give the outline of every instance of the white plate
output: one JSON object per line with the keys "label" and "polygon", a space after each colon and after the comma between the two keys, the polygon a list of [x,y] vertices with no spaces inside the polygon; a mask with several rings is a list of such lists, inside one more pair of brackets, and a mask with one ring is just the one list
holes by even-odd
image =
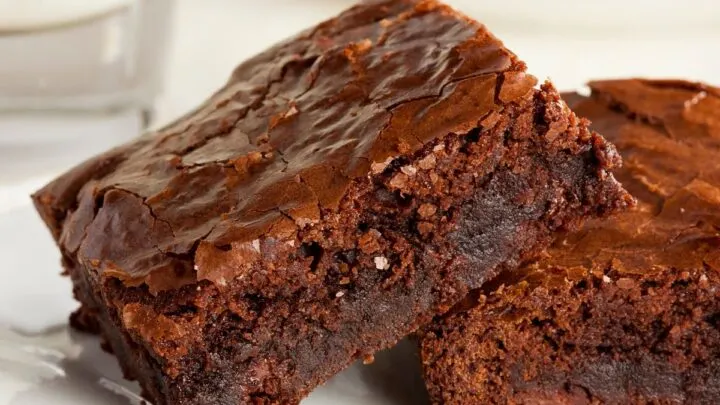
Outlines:
{"label": "white plate", "polygon": [[[31,206],[25,205],[0,214],[0,257],[2,261],[3,280],[0,284],[0,405],[136,405],[140,403],[139,390],[137,384],[123,379],[114,358],[99,348],[99,339],[71,331],[66,326],[67,316],[77,305],[71,297],[71,286],[67,279],[60,276],[59,255],[51,238]],[[419,405],[427,402],[419,371],[419,362],[412,343],[405,341],[393,350],[380,353],[372,365],[355,364],[315,391],[302,405],[326,405],[337,404],[360,405]]]}

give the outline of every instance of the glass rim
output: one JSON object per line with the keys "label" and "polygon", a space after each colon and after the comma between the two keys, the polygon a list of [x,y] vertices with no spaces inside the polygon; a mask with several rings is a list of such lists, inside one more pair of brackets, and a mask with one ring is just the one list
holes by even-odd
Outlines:
{"label": "glass rim", "polygon": [[52,20],[30,24],[24,26],[18,25],[14,26],[12,25],[8,28],[3,28],[3,25],[0,25],[0,36],[6,37],[62,30],[84,25],[95,21],[105,19],[124,11],[130,8],[135,7],[137,0],[128,0],[118,4],[113,5],[109,8],[99,9],[91,13],[85,13],[78,17],[61,20]]}

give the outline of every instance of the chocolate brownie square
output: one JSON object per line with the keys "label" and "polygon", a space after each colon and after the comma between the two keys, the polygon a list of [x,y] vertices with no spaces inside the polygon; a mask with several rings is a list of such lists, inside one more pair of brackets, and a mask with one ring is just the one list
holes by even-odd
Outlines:
{"label": "chocolate brownie square", "polygon": [[478,23],[437,2],[398,0],[365,3],[271,48],[237,66],[227,84],[198,109],[165,128],[85,162],[34,194],[36,206],[57,240],[82,307],[73,319],[78,328],[99,329],[128,376],[138,380],[154,404],[286,404],[295,402],[355,360],[386,348],[449,308],[488,279],[538,253],[551,242],[553,232],[572,227],[585,218],[603,216],[628,205],[632,201],[609,172],[620,160],[613,147],[572,113],[549,83],[537,89],[535,78],[525,72],[525,65]]}

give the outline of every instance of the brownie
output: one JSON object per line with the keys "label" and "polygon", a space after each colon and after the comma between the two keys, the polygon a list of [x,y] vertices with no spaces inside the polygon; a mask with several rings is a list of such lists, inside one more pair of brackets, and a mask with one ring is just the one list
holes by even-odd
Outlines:
{"label": "brownie", "polygon": [[615,149],[569,110],[549,83],[539,88],[522,63],[480,24],[435,1],[399,1],[365,2],[266,51],[237,66],[227,84],[198,109],[170,125],[81,164],[35,194],[36,206],[57,240],[81,308],[72,321],[79,328],[99,330],[128,377],[137,379],[153,404],[290,404],[357,359],[372,360],[373,352],[388,347],[450,307],[488,279],[538,253],[550,243],[553,231],[571,228],[585,218],[603,216],[631,204],[631,199],[609,172],[620,161]]}
{"label": "brownie", "polygon": [[581,230],[559,237],[543,257],[513,273],[504,274],[469,296],[457,310],[426,330],[421,344],[426,382],[435,404],[720,404],[720,89],[688,81],[632,80],[594,81],[590,97],[569,94],[565,99],[578,114],[590,118],[596,128],[616,144],[624,160],[623,168],[615,172],[620,181],[639,201],[637,207],[605,221],[591,219]]}

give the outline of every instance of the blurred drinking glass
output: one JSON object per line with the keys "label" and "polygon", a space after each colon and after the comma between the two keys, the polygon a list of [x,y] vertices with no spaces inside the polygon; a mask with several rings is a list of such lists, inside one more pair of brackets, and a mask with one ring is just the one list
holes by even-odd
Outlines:
{"label": "blurred drinking glass", "polygon": [[145,111],[151,111],[153,102],[160,89],[174,0],[0,0],[0,106],[0,110],[61,110],[110,111],[136,106]]}

